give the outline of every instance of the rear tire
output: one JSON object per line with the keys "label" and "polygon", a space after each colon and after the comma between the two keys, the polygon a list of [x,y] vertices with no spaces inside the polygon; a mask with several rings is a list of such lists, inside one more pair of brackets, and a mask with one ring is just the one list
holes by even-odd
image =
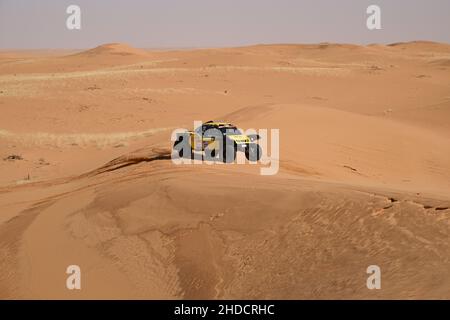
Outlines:
{"label": "rear tire", "polygon": [[[175,151],[175,156],[178,156],[178,158],[183,158],[184,154],[184,148],[185,144],[181,142],[183,142],[183,136],[180,136],[175,142],[173,148],[174,153]],[[189,143],[189,148],[190,154],[186,155],[187,157],[192,159],[193,157],[193,153]]]}
{"label": "rear tire", "polygon": [[213,161],[215,160],[217,155],[217,151],[215,147],[214,149],[205,148],[205,152],[204,150],[205,155],[205,159],[209,161]]}

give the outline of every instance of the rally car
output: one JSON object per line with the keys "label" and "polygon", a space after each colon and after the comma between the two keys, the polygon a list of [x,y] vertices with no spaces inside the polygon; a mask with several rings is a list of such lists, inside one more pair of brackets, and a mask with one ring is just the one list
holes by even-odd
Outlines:
{"label": "rally car", "polygon": [[175,156],[194,158],[194,152],[198,151],[204,154],[206,160],[213,160],[219,157],[224,163],[234,162],[236,158],[236,153],[240,151],[245,153],[246,158],[250,161],[256,161],[260,160],[263,151],[257,142],[260,137],[256,134],[250,135],[245,135],[231,123],[216,121],[209,121],[204,123],[193,131],[188,131],[177,135],[173,148]]}

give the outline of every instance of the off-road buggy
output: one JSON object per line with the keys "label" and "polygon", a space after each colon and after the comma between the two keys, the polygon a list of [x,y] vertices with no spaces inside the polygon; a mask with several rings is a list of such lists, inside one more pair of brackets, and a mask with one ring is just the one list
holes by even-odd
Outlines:
{"label": "off-road buggy", "polygon": [[263,151],[257,142],[260,137],[256,134],[248,135],[244,134],[232,124],[225,122],[207,121],[193,131],[189,131],[177,134],[177,137],[173,147],[175,157],[181,157],[194,159],[196,151],[204,155],[205,160],[212,160],[219,159],[226,163],[234,162],[238,151],[244,152],[246,157],[250,161],[256,161],[260,160]]}

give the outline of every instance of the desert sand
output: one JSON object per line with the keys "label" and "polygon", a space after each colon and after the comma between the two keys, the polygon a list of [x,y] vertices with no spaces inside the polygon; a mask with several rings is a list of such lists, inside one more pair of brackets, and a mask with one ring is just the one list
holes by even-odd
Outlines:
{"label": "desert sand", "polygon": [[[261,45],[233,48],[178,50],[144,50],[124,44],[108,44],[84,51],[2,51],[0,59],[0,298],[65,299],[99,298],[126,299],[402,299],[450,299],[450,45],[423,41],[385,45],[318,44],[314,45]],[[212,120],[227,120],[242,128],[280,129],[280,172],[272,176],[260,176],[260,165],[174,165],[170,159],[170,134],[175,127],[191,129],[194,120]],[[82,274],[82,290],[66,289],[66,267],[79,264]],[[382,290],[367,290],[368,265],[379,265],[382,273]]]}

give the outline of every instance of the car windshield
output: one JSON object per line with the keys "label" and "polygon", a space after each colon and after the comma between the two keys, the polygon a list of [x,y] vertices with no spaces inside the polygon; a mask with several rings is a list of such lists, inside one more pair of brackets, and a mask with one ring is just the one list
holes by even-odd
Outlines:
{"label": "car windshield", "polygon": [[223,127],[225,128],[220,128],[220,131],[224,134],[234,134],[238,135],[243,134],[235,127]]}

